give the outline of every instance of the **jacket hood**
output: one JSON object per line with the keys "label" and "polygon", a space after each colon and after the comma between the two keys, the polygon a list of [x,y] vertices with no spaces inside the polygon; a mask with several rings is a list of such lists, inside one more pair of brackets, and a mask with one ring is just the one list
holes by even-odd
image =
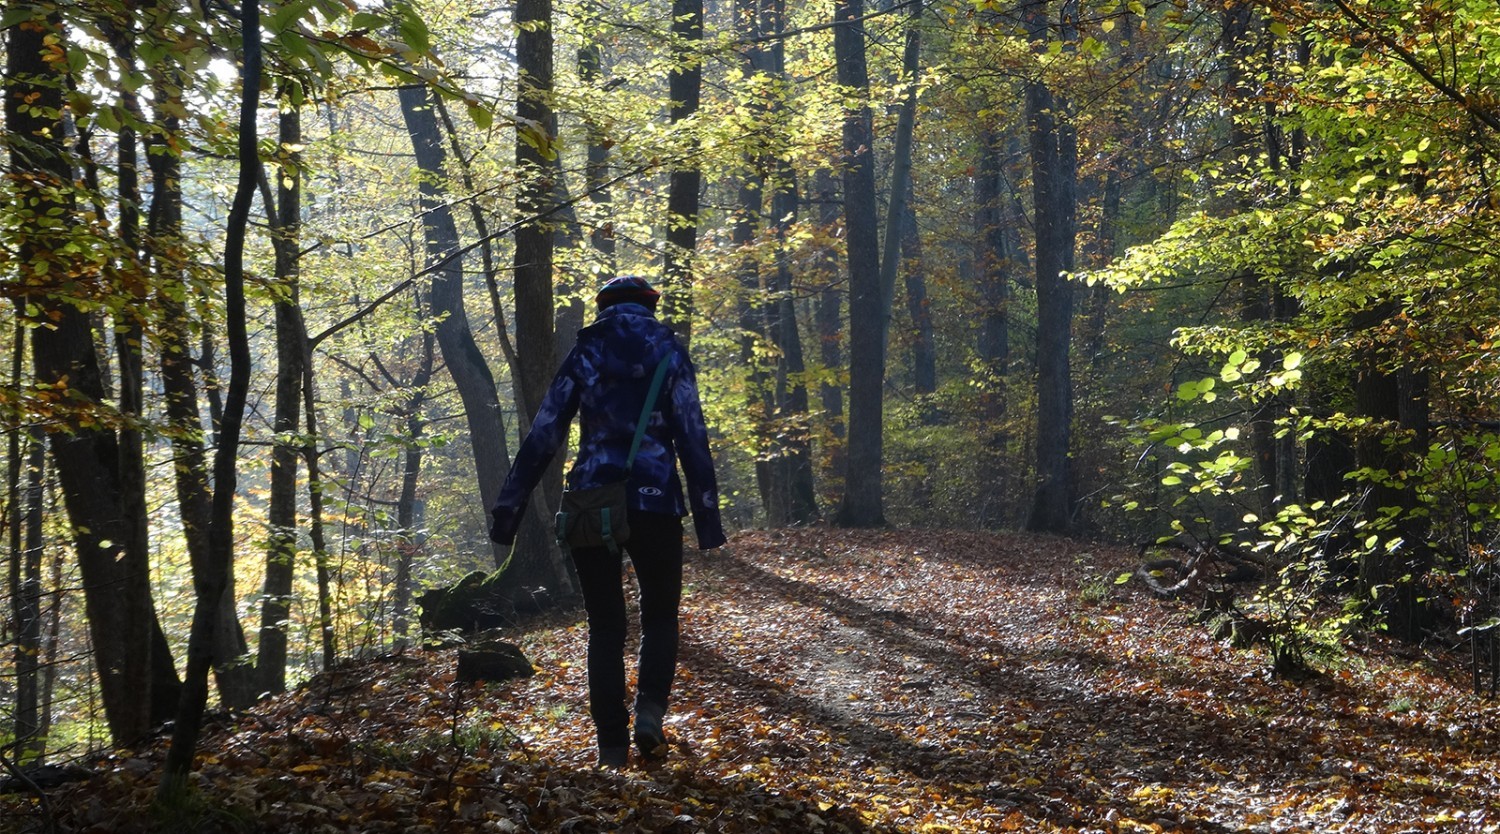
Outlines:
{"label": "jacket hood", "polygon": [[673,348],[675,337],[671,330],[655,318],[650,309],[641,304],[619,303],[602,310],[595,322],[580,330],[578,343],[594,361],[595,367],[603,376],[617,378],[637,378],[650,375],[659,361]]}

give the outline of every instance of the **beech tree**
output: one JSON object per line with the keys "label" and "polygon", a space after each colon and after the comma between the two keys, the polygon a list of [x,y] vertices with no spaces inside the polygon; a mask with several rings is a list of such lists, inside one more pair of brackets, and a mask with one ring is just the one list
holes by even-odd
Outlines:
{"label": "beech tree", "polygon": [[843,497],[835,521],[844,527],[873,527],[885,524],[882,506],[882,466],[885,309],[881,284],[879,236],[874,173],[874,141],[865,50],[862,0],[840,0],[835,6],[834,48],[838,82],[852,100],[843,117],[842,185],[849,294],[849,366],[847,443]]}

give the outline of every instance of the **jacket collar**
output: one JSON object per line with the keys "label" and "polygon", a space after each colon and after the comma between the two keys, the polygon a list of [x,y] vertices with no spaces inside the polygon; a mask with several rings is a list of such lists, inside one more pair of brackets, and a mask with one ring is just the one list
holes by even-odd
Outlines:
{"label": "jacket collar", "polygon": [[619,302],[609,306],[599,312],[596,321],[619,315],[634,315],[655,318],[654,312],[648,307],[642,304],[631,302]]}

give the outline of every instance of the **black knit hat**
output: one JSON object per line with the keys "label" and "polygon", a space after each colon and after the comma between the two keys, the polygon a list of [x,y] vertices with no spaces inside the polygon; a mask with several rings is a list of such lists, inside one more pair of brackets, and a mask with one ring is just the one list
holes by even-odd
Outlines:
{"label": "black knit hat", "polygon": [[626,302],[641,304],[653,310],[656,308],[660,295],[644,278],[637,276],[620,276],[612,279],[605,283],[596,296],[596,304],[601,310],[617,303]]}

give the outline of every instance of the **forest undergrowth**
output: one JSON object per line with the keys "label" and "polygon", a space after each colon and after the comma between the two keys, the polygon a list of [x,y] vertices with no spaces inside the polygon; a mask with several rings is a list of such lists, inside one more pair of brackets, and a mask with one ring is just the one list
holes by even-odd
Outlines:
{"label": "forest undergrowth", "polygon": [[455,684],[455,650],[421,651],[352,663],[245,715],[219,718],[204,738],[193,803],[169,810],[150,806],[166,739],[99,760],[94,778],[50,791],[44,804],[23,794],[0,798],[0,830],[83,832],[814,832],[1337,832],[1500,831],[1500,707],[1471,693],[1460,665],[1415,647],[1363,640],[1304,680],[1270,677],[1265,653],[1216,642],[1183,603],[1164,602],[1112,579],[1133,567],[1134,552],[1055,538],[927,531],[861,532],[812,530],[744,533],[722,550],[689,558],[679,684],[667,726],[674,748],[665,763],[597,770],[586,708],[583,626],[575,613],[510,633],[538,669],[533,678],[498,684]]}

